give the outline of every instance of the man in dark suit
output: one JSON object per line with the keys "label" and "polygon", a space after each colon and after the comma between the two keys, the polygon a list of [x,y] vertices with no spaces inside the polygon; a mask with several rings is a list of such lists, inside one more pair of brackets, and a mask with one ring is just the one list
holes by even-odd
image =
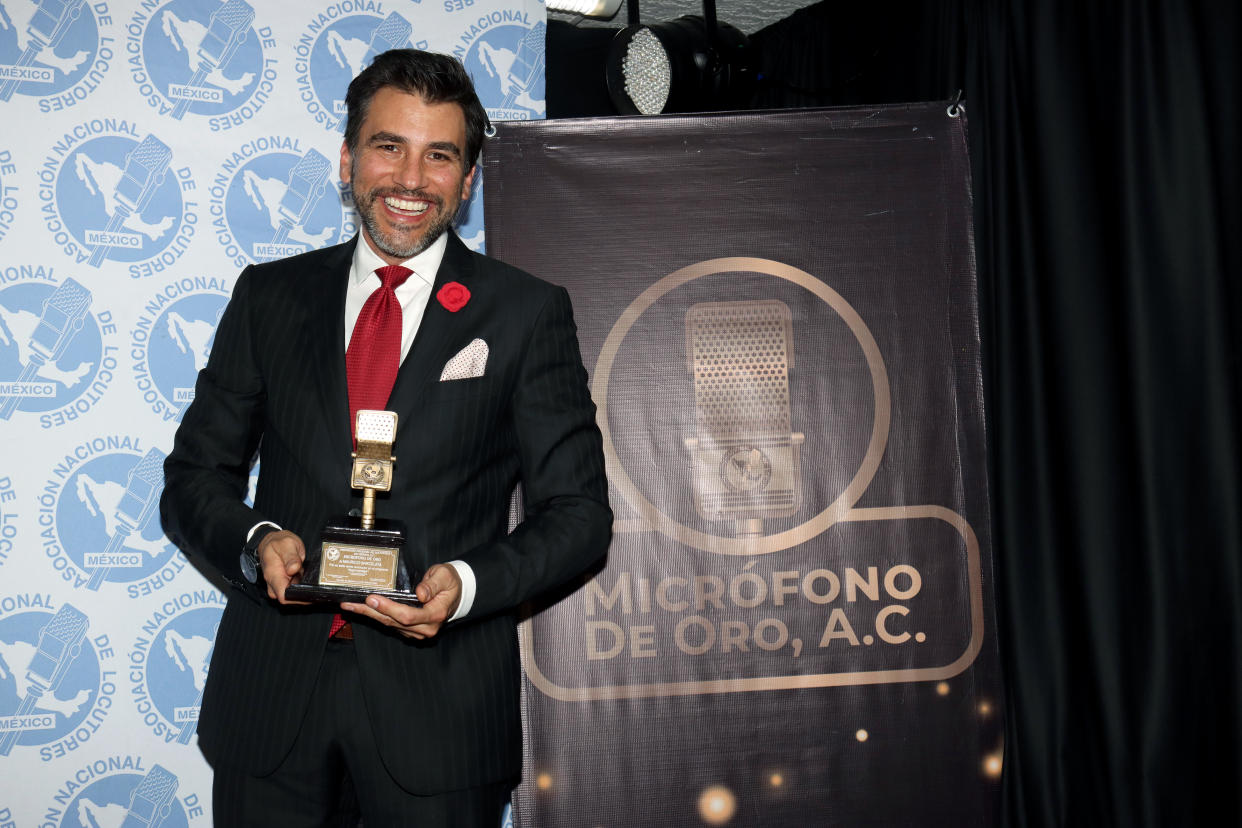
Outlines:
{"label": "man in dark suit", "polygon": [[[606,550],[611,522],[601,447],[566,291],[468,250],[448,228],[470,189],[487,119],[466,73],[454,58],[398,49],[380,56],[350,84],[340,174],[351,185],[364,230],[348,244],[246,269],[240,276],[169,457],[161,511],[167,533],[188,555],[220,573],[232,586],[218,631],[198,728],[200,746],[215,771],[213,798],[217,825],[309,826],[330,825],[343,784],[353,784],[367,826],[494,826],[521,768],[515,607],[583,571]],[[387,290],[400,306],[400,357],[386,407],[399,415],[392,491],[377,501],[376,513],[409,525],[404,557],[411,572],[426,572],[415,591],[424,606],[414,607],[372,595],[364,603],[299,607],[285,595],[325,521],[361,505],[348,480],[356,377],[384,374],[383,359],[355,349],[369,306]],[[521,481],[526,519],[509,533],[506,513],[512,490]],[[255,451],[261,470],[253,509],[242,502]],[[389,282],[393,264],[413,272]]]}

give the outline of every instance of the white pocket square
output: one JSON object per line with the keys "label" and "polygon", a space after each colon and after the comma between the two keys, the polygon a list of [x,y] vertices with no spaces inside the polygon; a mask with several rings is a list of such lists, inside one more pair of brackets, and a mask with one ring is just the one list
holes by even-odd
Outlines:
{"label": "white pocket square", "polygon": [[487,343],[479,338],[475,338],[445,364],[440,377],[440,381],[449,381],[480,377],[484,375],[489,349]]}

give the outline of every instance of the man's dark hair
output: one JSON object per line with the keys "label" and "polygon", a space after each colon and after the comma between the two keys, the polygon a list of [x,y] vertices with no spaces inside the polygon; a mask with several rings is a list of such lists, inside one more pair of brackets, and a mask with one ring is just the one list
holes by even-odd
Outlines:
{"label": "man's dark hair", "polygon": [[477,95],[470,77],[459,60],[451,56],[412,49],[393,49],[377,55],[373,62],[350,82],[346,96],[347,118],[345,133],[345,142],[351,153],[355,155],[360,130],[374,96],[380,89],[391,86],[404,92],[418,95],[429,103],[456,103],[463,109],[466,128],[465,169],[469,170],[477,161],[489,119]]}

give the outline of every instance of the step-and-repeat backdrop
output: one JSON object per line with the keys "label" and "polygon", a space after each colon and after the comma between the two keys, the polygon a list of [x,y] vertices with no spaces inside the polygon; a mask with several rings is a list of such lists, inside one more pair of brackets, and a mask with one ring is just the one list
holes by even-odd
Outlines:
{"label": "step-and-repeat backdrop", "polygon": [[[236,276],[245,265],[343,241],[357,230],[348,193],[339,184],[337,168],[346,84],[378,51],[406,45],[450,53],[464,61],[493,120],[543,118],[545,9],[539,0],[114,0],[0,0],[0,489],[0,826],[210,825],[210,773],[195,745],[196,715],[224,598],[166,541],[156,515],[163,461]],[[476,249],[484,243],[478,191],[458,231]]]}

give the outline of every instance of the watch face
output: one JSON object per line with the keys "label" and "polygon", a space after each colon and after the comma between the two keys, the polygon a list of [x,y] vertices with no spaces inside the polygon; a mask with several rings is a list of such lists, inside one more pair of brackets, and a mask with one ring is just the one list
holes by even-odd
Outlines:
{"label": "watch face", "polygon": [[240,564],[242,573],[247,580],[252,583],[257,583],[258,573],[257,563],[254,556],[249,550],[245,550],[241,554]]}

